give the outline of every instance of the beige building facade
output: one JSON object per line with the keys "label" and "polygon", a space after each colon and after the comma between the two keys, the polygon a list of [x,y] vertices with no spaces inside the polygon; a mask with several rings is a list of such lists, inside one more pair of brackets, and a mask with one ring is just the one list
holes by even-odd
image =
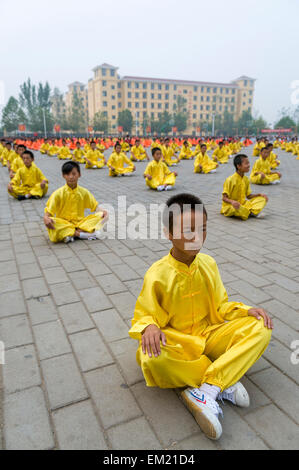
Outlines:
{"label": "beige building facade", "polygon": [[228,83],[220,83],[153,78],[130,76],[120,77],[117,67],[104,63],[93,69],[94,76],[89,80],[86,88],[77,81],[70,85],[66,99],[69,106],[74,87],[80,87],[80,92],[85,93],[89,124],[91,125],[95,113],[102,112],[107,116],[109,124],[109,132],[117,133],[117,121],[119,112],[129,108],[131,112],[136,125],[131,133],[143,133],[144,123],[148,123],[152,119],[157,120],[164,111],[174,114],[180,110],[188,114],[188,124],[184,134],[196,135],[200,122],[211,122],[213,117],[221,115],[226,111],[234,115],[235,121],[241,116],[243,111],[252,111],[255,79],[246,76],[242,76]]}

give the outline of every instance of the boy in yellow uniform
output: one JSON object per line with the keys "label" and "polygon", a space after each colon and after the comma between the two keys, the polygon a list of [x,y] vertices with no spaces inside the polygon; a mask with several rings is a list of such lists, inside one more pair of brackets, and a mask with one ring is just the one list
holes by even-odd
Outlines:
{"label": "boy in yellow uniform", "polygon": [[22,200],[31,198],[38,199],[42,197],[47,193],[48,187],[48,182],[47,178],[43,175],[42,171],[33,163],[34,159],[34,156],[32,152],[28,150],[25,150],[22,155],[24,166],[17,170],[16,174],[12,179],[8,186],[8,190],[9,194],[19,200]]}
{"label": "boy in yellow uniform", "polygon": [[50,145],[48,141],[45,141],[40,147],[39,152],[40,150],[40,153],[44,155],[45,153],[46,155],[48,150],[50,146]]}
{"label": "boy in yellow uniform", "polygon": [[224,164],[228,162],[229,158],[228,154],[224,146],[224,144],[222,140],[221,142],[220,140],[219,145],[214,151],[212,155],[214,160],[214,161]]}
{"label": "boy in yellow uniform", "polygon": [[229,302],[215,260],[208,255],[199,253],[206,238],[207,213],[200,199],[190,194],[180,194],[169,199],[163,217],[165,232],[173,246],[169,254],[153,264],[145,275],[143,286],[137,301],[129,335],[139,341],[137,361],[141,367],[147,386],[165,388],[190,387],[182,392],[181,397],[203,431],[210,439],[220,439],[222,427],[218,417],[223,412],[216,400],[227,399],[237,406],[249,407],[249,397],[246,390],[239,381],[249,368],[258,360],[268,346],[273,326],[272,321],[264,310],[245,305],[240,302]]}
{"label": "boy in yellow uniform", "polygon": [[76,144],[76,148],[75,148],[72,156],[72,160],[77,162],[78,163],[86,163],[84,156],[85,156],[84,152],[79,141],[77,141]]}
{"label": "boy in yellow uniform", "polygon": [[234,157],[234,164],[236,171],[233,175],[227,178],[224,183],[222,195],[222,206],[221,213],[228,217],[237,217],[243,220],[247,220],[250,215],[257,217],[265,206],[269,198],[264,194],[252,194],[251,191],[249,180],[245,175],[250,169],[250,163],[247,156],[244,154],[240,154]]}
{"label": "boy in yellow uniform", "polygon": [[196,158],[194,162],[194,173],[215,173],[218,166],[218,162],[213,162],[209,157],[206,152],[207,148],[206,144],[201,144],[201,152],[197,154]]}
{"label": "boy in yellow uniform", "polygon": [[177,175],[177,172],[171,172],[167,166],[162,160],[162,152],[160,148],[154,147],[152,150],[153,161],[148,164],[145,170],[144,175],[146,183],[151,189],[155,189],[159,191],[166,190],[171,190],[174,186]]}
{"label": "boy in yellow uniform", "polygon": [[70,159],[72,159],[72,155],[70,150],[68,146],[67,145],[65,140],[62,141],[62,146],[59,150],[57,156],[59,160]]}
{"label": "boy in yellow uniform", "polygon": [[280,183],[281,173],[271,170],[271,164],[268,158],[270,152],[267,147],[263,147],[260,152],[260,156],[258,160],[256,160],[253,166],[250,178],[251,183],[264,185],[267,184],[276,184]]}
{"label": "boy in yellow uniform", "polygon": [[114,147],[114,150],[110,156],[107,162],[107,166],[109,167],[109,176],[119,176],[119,175],[123,176],[132,174],[136,169],[135,165],[133,163],[126,155],[122,150],[121,143],[117,142]]}
{"label": "boy in yellow uniform", "polygon": [[59,147],[53,143],[54,142],[50,140],[49,149],[48,147],[47,154],[48,156],[52,157],[57,155],[59,151]]}
{"label": "boy in yellow uniform", "polygon": [[[92,194],[86,189],[78,185],[78,180],[80,176],[80,165],[76,162],[70,161],[64,163],[62,167],[62,175],[66,182],[64,186],[53,192],[49,199],[45,208],[44,223],[48,230],[49,237],[52,242],[58,242],[63,241],[66,243],[73,242],[75,238],[88,239],[102,238],[102,229],[108,218],[107,212],[99,207],[98,203]],[[88,209],[95,213],[85,217],[84,210]]]}
{"label": "boy in yellow uniform", "polygon": [[144,148],[140,144],[140,139],[137,138],[133,147],[132,145],[131,152],[131,160],[134,161],[142,161],[146,159],[149,160],[149,158]]}
{"label": "boy in yellow uniform", "polygon": [[273,144],[269,143],[266,148],[269,150],[269,156],[268,158],[270,162],[271,168],[272,169],[276,168],[280,165],[280,161],[277,159],[277,155],[273,152]]}
{"label": "boy in yellow uniform", "polygon": [[17,147],[17,155],[15,159],[13,161],[11,165],[9,175],[10,173],[10,178],[12,179],[16,173],[18,169],[22,168],[24,166],[24,162],[22,156],[24,152],[26,149],[25,145],[21,144],[20,143]]}
{"label": "boy in yellow uniform", "polygon": [[169,138],[165,138],[163,147],[162,148],[163,161],[169,166],[175,165],[176,166],[179,161],[179,158],[176,158],[174,154],[174,150],[173,149],[171,145],[170,147],[170,142]]}
{"label": "boy in yellow uniform", "polygon": [[96,150],[96,145],[95,141],[92,141],[90,145],[90,149],[86,154],[85,158],[86,162],[86,169],[98,169],[104,167],[106,163],[106,161],[103,153],[101,153],[97,148]]}
{"label": "boy in yellow uniform", "polygon": [[188,143],[188,141],[184,141],[179,155],[179,160],[186,159],[190,159],[194,158],[194,154]]}

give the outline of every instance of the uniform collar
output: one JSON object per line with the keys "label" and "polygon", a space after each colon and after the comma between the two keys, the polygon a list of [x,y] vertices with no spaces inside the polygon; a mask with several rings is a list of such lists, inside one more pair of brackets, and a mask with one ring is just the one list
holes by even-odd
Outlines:
{"label": "uniform collar", "polygon": [[167,256],[167,259],[170,265],[174,267],[176,270],[182,273],[191,274],[193,273],[196,267],[197,262],[199,254],[195,256],[194,260],[193,261],[189,267],[186,264],[179,261],[174,258],[171,253],[172,252],[172,248]]}

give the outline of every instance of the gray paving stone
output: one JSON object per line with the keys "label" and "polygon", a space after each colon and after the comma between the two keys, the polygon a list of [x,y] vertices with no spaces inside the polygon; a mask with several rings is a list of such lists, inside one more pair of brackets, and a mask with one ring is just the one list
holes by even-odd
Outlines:
{"label": "gray paving stone", "polygon": [[121,282],[114,274],[105,274],[107,275],[97,276],[96,278],[99,284],[102,288],[106,294],[112,294],[126,291],[127,289],[126,285]]}
{"label": "gray paving stone", "polygon": [[122,372],[125,377],[126,381],[130,386],[141,381],[144,382],[143,374],[140,367],[137,363],[136,358],[136,353],[138,346],[138,342],[128,338],[117,341],[111,342],[109,345],[113,353],[116,357],[117,362],[121,368]]}
{"label": "gray paving stone", "polygon": [[273,315],[278,318],[285,323],[286,323],[292,328],[297,331],[299,331],[299,316],[297,312],[288,306],[282,303],[277,300],[273,299],[266,302],[260,305]]}
{"label": "gray paving stone", "polygon": [[271,364],[262,357],[246,372],[247,377],[255,373],[265,369],[271,367]]}
{"label": "gray paving stone", "polygon": [[90,400],[88,400],[57,410],[53,412],[53,418],[58,438],[58,442],[60,450],[106,450],[107,446],[101,429],[95,416]]}
{"label": "gray paving stone", "polygon": [[[247,297],[252,301],[250,302],[256,305],[269,299],[270,295],[265,292],[263,292],[263,290],[256,288],[252,286],[248,283],[242,280],[238,280],[227,284],[225,287],[228,288],[229,286],[231,287],[237,292]],[[267,287],[263,288],[267,290]]]}
{"label": "gray paving stone", "polygon": [[19,315],[14,317],[2,318],[0,321],[0,341],[3,341],[5,345],[5,349],[29,344],[33,343],[33,340],[28,320],[25,315]]}
{"label": "gray paving stone", "polygon": [[94,328],[94,325],[89,316],[84,306],[80,301],[76,303],[64,305],[59,307],[59,313],[65,328],[68,334],[70,334],[84,330]]}
{"label": "gray paving stone", "polygon": [[42,361],[41,364],[50,405],[52,410],[80,401],[84,399],[88,398],[88,394],[72,354],[68,354]]}
{"label": "gray paving stone", "polygon": [[[291,359],[291,355],[293,351],[291,348],[287,348],[275,339],[271,339],[270,344],[264,353],[264,358],[268,360],[272,364],[279,369],[285,374],[294,380],[298,385],[299,383],[298,366],[292,364]],[[298,334],[294,335],[294,339],[298,339]]]}
{"label": "gray paving stone", "polygon": [[0,250],[0,261],[5,261],[14,260],[14,254],[12,249],[3,249],[5,250]]}
{"label": "gray paving stone", "polygon": [[22,280],[36,278],[40,277],[42,274],[37,263],[29,263],[27,264],[23,264],[19,266],[20,278]]}
{"label": "gray paving stone", "polygon": [[76,333],[69,336],[71,342],[76,356],[80,366],[83,372],[101,367],[110,364],[114,362],[114,360],[107,349],[100,336],[96,329],[92,329],[87,331]]}
{"label": "gray paving stone", "polygon": [[134,270],[130,268],[127,264],[123,263],[124,264],[116,265],[118,266],[111,268],[121,281],[126,281],[136,279],[140,278],[139,277],[139,276]]}
{"label": "gray paving stone", "polygon": [[15,261],[11,261],[6,261],[0,262],[0,274],[2,275],[6,274],[5,275],[13,274],[17,273],[17,267]]}
{"label": "gray paving stone", "polygon": [[74,272],[69,275],[70,278],[75,287],[75,288],[79,290],[97,286],[97,284],[93,277],[86,270]]}
{"label": "gray paving stone", "polygon": [[56,309],[50,295],[47,296],[34,298],[27,300],[28,310],[30,318],[32,325],[35,325],[47,322],[56,320],[57,316]]}
{"label": "gray paving stone", "polygon": [[26,253],[16,253],[16,258],[18,266],[19,265],[25,264],[32,263],[36,262],[36,258],[33,252],[30,252]]}
{"label": "gray paving stone", "polygon": [[109,299],[104,293],[100,287],[92,287],[94,288],[83,289],[79,292],[89,312],[94,312],[107,309],[111,307],[112,307],[112,305]]}
{"label": "gray paving stone", "polygon": [[3,366],[3,380],[6,394],[12,393],[18,391],[31,387],[41,385],[41,380],[35,350],[32,345],[25,346],[11,349],[5,352],[5,363]]}
{"label": "gray paving stone", "polygon": [[80,300],[78,295],[76,291],[72,286],[70,282],[67,282],[63,283],[57,284],[50,286],[50,287],[52,295],[57,306],[60,306],[66,304],[77,302]]}
{"label": "gray paving stone", "polygon": [[148,423],[144,417],[139,418],[134,420],[127,423],[122,424],[110,429],[108,432],[109,439],[114,449],[123,450],[135,450],[162,449],[161,445],[155,436],[150,427]]}
{"label": "gray paving stone", "polygon": [[44,273],[47,283],[51,285],[51,284],[55,284],[59,283],[68,282],[69,280],[65,272],[62,267],[54,267],[50,268],[44,269]]}
{"label": "gray paving stone", "polygon": [[[205,436],[202,432],[200,432],[179,442],[168,448],[173,451],[178,450],[217,450],[217,447],[215,443],[211,440],[206,437]],[[179,455],[178,458],[179,460]]]}
{"label": "gray paving stone", "polygon": [[[190,413],[172,390],[147,387],[144,382],[132,386],[132,391],[144,414],[147,417],[159,439],[165,447],[171,446],[173,442],[176,442],[185,439],[198,431],[198,425]],[[180,425],[184,422],[184,426]]]}
{"label": "gray paving stone", "polygon": [[[268,286],[263,288],[263,289],[266,293],[267,291],[268,297],[273,297],[287,305],[293,309],[298,309],[298,295],[295,294],[281,287],[276,284],[271,285],[273,286]],[[266,300],[268,299],[263,299]]]}
{"label": "gray paving stone", "polygon": [[60,266],[60,264],[57,258],[54,254],[52,254],[48,256],[39,256],[39,262],[42,268],[44,269],[52,267]]}
{"label": "gray paving stone", "polygon": [[51,322],[45,323],[33,326],[33,330],[38,351],[40,360],[48,359],[49,358],[71,352],[71,348],[63,329],[63,328],[59,320]]}
{"label": "gray paving stone", "polygon": [[114,364],[100,369],[85,373],[85,376],[88,388],[98,411],[100,417],[105,429],[122,422],[130,420],[141,415],[141,411],[138,406],[131,392],[126,385],[116,366]]}
{"label": "gray paving stone", "polygon": [[10,275],[6,275],[0,276],[0,292],[3,293],[11,291],[19,290],[20,289],[20,285],[19,281],[18,276],[17,274],[8,274]]}
{"label": "gray paving stone", "polygon": [[7,396],[4,403],[5,419],[5,429],[4,427],[6,446],[6,450],[46,450],[54,447],[54,443],[50,425],[45,401],[43,393],[39,386],[31,389],[26,390],[13,394]]}
{"label": "gray paving stone", "polygon": [[110,342],[118,340],[122,338],[127,338],[128,334],[128,329],[126,325],[120,316],[115,309],[106,310],[92,314],[93,319],[97,326],[99,330],[105,339],[105,341]]}
{"label": "gray paving stone", "polygon": [[27,310],[24,302],[22,292],[20,291],[15,291],[11,292],[0,294],[0,318],[19,314],[26,313]]}
{"label": "gray paving stone", "polygon": [[130,293],[129,292],[125,292],[123,293],[119,293],[111,295],[109,297],[111,301],[115,306],[118,311],[124,319],[131,319],[133,316],[136,302],[136,298]]}
{"label": "gray paving stone", "polygon": [[49,294],[49,291],[47,286],[44,280],[40,277],[41,278],[27,279],[23,281],[22,282],[25,298],[28,299],[40,297],[45,296]]}
{"label": "gray paving stone", "polygon": [[270,404],[265,407],[258,410],[245,416],[246,420],[251,426],[266,442],[270,448],[284,450],[294,450],[298,448],[299,434],[299,427],[274,405]]}
{"label": "gray paving stone", "polygon": [[94,276],[96,276],[111,273],[111,270],[103,263],[102,262],[93,260],[92,262],[86,262],[84,263],[89,272]]}
{"label": "gray paving stone", "polygon": [[68,258],[64,259],[61,261],[64,269],[67,273],[70,273],[78,271],[84,270],[84,266],[83,265],[79,259],[75,257],[71,257],[73,258]]}

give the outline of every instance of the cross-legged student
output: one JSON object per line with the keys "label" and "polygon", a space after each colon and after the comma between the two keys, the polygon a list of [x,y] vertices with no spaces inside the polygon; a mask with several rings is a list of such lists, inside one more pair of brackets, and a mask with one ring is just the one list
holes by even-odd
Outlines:
{"label": "cross-legged student", "polygon": [[109,176],[119,176],[129,175],[136,170],[134,163],[130,160],[122,150],[122,145],[118,142],[114,145],[114,150],[111,154],[107,162],[107,166],[109,167]]}
{"label": "cross-legged student", "polygon": [[256,160],[254,164],[251,172],[250,179],[251,183],[264,185],[271,184],[276,184],[280,183],[281,173],[277,171],[272,171],[271,167],[271,163],[268,157],[269,157],[270,152],[267,147],[263,147],[260,151],[260,157]]}
{"label": "cross-legged student", "polygon": [[207,231],[207,213],[199,198],[190,194],[178,194],[167,201],[163,217],[165,232],[173,246],[169,254],[153,264],[145,275],[143,286],[137,301],[129,335],[139,341],[137,360],[141,367],[148,387],[172,388],[189,387],[182,392],[181,397],[203,431],[209,438],[217,439],[221,436],[222,428],[219,417],[222,411],[216,399],[226,399],[239,406],[249,406],[249,397],[247,391],[239,381],[246,372],[260,357],[268,346],[273,328],[272,321],[263,309],[247,306],[240,302],[230,302],[220,276],[216,262],[212,257],[200,253]]}
{"label": "cross-legged student", "polygon": [[152,151],[153,160],[147,166],[144,173],[144,177],[146,181],[146,183],[151,189],[155,189],[159,191],[166,190],[172,190],[177,176],[177,172],[171,172],[167,166],[162,160],[162,152],[160,148],[154,147]]}
{"label": "cross-legged student", "polygon": [[34,163],[34,157],[33,153],[29,150],[25,150],[22,155],[22,157],[24,164],[21,168],[18,169],[15,175],[11,180],[8,186],[8,192],[14,197],[19,200],[22,200],[32,198],[37,199],[43,197],[47,193],[48,189],[48,181],[42,172]]}
{"label": "cross-legged student", "polygon": [[265,206],[269,198],[264,194],[252,194],[251,191],[249,180],[245,175],[250,169],[250,163],[248,157],[244,154],[240,154],[234,157],[234,165],[237,171],[232,175],[227,178],[224,183],[222,195],[222,206],[221,213],[229,217],[233,216],[238,217],[246,221],[250,215],[258,217],[260,213]]}
{"label": "cross-legged student", "polygon": [[[62,175],[66,182],[66,184],[52,193],[45,208],[44,223],[48,230],[49,237],[52,242],[58,242],[63,241],[66,243],[73,242],[75,238],[88,239],[102,238],[102,229],[108,217],[107,212],[99,207],[98,203],[92,194],[86,189],[78,185],[78,181],[80,176],[80,165],[76,162],[70,161],[64,163],[62,167]],[[87,209],[96,213],[85,216],[84,211]]]}

